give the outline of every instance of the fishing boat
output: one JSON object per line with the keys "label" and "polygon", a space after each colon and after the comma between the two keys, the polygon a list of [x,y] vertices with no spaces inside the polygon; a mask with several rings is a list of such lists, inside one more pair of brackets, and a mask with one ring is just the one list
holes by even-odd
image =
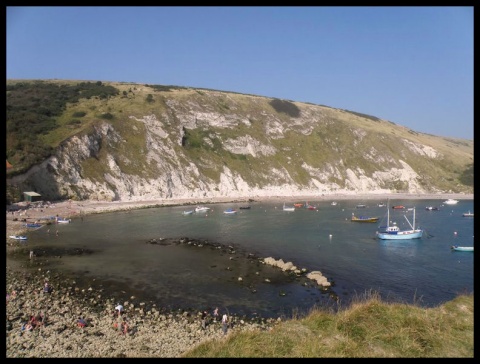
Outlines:
{"label": "fishing boat", "polygon": [[196,212],[206,212],[210,210],[210,207],[202,206],[196,206],[195,211]]}
{"label": "fishing boat", "polygon": [[458,200],[452,199],[448,199],[442,203],[445,203],[443,204],[452,205],[456,204],[460,201]]}
{"label": "fishing boat", "polygon": [[451,246],[451,248],[453,251],[473,252],[474,251],[474,247],[462,246],[455,245]]}
{"label": "fishing boat", "polygon": [[464,213],[461,215],[464,217],[474,217],[474,213],[469,211]]}
{"label": "fishing boat", "polygon": [[401,205],[396,205],[392,206],[392,209],[405,209],[405,206]]}
{"label": "fishing boat", "polygon": [[224,214],[236,214],[237,212],[238,211],[232,208],[229,208],[223,211]]}
{"label": "fishing boat", "polygon": [[295,211],[295,207],[293,206],[286,206],[285,202],[283,205],[283,211],[290,212],[291,212]]}
{"label": "fishing boat", "polygon": [[251,206],[240,206],[239,209],[251,209]]}
{"label": "fishing boat", "polygon": [[439,209],[438,207],[432,206],[427,206],[425,209],[428,211],[438,211]]}
{"label": "fishing boat", "polygon": [[383,226],[381,231],[377,231],[376,235],[379,239],[388,240],[401,240],[421,238],[423,234],[423,230],[415,227],[415,208],[413,208],[413,225],[404,214],[404,216],[411,229],[405,230],[401,230],[398,225],[394,222],[390,222],[390,210],[387,205],[387,224],[384,228]]}
{"label": "fishing boat", "polygon": [[310,210],[314,210],[318,209],[316,207],[312,205],[307,202],[306,201],[305,208]]}
{"label": "fishing boat", "polygon": [[294,207],[301,208],[305,205],[302,203],[294,203]]}
{"label": "fishing boat", "polygon": [[355,216],[353,212],[352,214],[351,221],[354,222],[366,222],[373,223],[378,222],[379,218],[380,217],[371,217],[359,216]]}

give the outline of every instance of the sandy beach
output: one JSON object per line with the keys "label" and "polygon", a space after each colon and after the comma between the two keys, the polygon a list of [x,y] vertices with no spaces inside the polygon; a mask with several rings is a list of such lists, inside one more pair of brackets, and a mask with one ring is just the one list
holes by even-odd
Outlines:
{"label": "sandy beach", "polygon": [[[165,312],[160,308],[146,309],[144,302],[135,297],[121,303],[125,308],[125,317],[129,325],[127,335],[114,328],[115,319],[112,314],[117,303],[112,298],[104,296],[102,290],[79,286],[73,277],[64,277],[61,272],[52,272],[26,257],[24,262],[8,259],[9,255],[22,250],[22,242],[8,237],[12,235],[22,235],[25,231],[24,222],[36,222],[54,216],[77,219],[85,215],[108,212],[177,205],[192,205],[231,202],[266,201],[289,202],[355,199],[359,201],[409,199],[437,199],[443,201],[449,198],[460,200],[473,199],[473,195],[443,194],[351,195],[302,196],[277,196],[257,198],[223,198],[195,200],[160,200],[113,202],[91,201],[60,201],[39,207],[27,208],[25,203],[19,204],[20,210],[6,212],[7,269],[6,284],[7,299],[6,358],[26,357],[178,357],[204,340],[224,340],[220,322],[214,321],[210,312],[205,330],[201,325],[200,312]],[[240,330],[268,330],[278,321],[270,320],[253,321],[232,317],[229,333]],[[42,325],[30,331],[21,329],[31,315],[40,315],[44,317]],[[78,317],[84,318],[89,324],[83,328],[77,327]],[[54,289],[49,293],[43,293],[44,282],[49,282]]]}

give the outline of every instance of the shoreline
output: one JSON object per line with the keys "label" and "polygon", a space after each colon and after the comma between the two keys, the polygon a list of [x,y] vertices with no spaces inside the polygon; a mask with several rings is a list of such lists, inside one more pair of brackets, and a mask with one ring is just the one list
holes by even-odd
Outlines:
{"label": "shoreline", "polygon": [[[364,201],[373,200],[396,200],[400,199],[421,200],[426,199],[445,200],[450,198],[460,200],[474,200],[474,194],[413,194],[401,193],[389,194],[329,194],[318,196],[307,195],[287,196],[262,196],[240,197],[221,197],[194,199],[166,199],[144,200],[110,201],[82,200],[84,201],[65,200],[54,202],[45,208],[33,208],[17,211],[12,214],[7,211],[6,226],[7,252],[12,242],[9,236],[14,235],[23,235],[27,230],[24,226],[25,222],[45,221],[46,218],[57,216],[68,219],[73,219],[88,215],[101,213],[126,211],[147,208],[156,208],[168,206],[186,206],[225,203],[275,202],[282,203],[286,202],[307,201],[314,202],[352,200]],[[19,203],[21,209],[25,208],[26,202]]]}
{"label": "shoreline", "polygon": [[[171,206],[187,206],[201,204],[230,203],[282,202],[311,201],[309,202],[352,200],[365,201],[369,200],[424,199],[444,200],[451,198],[460,200],[473,199],[473,195],[455,194],[379,194],[357,195],[334,194],[321,196],[280,196],[241,198],[167,199],[111,202],[101,201],[59,201],[44,207],[35,207],[12,213],[7,211],[7,256],[6,289],[11,298],[7,300],[7,357],[177,357],[205,340],[224,340],[220,322],[212,321],[207,330],[201,329],[199,312],[166,312],[161,308],[155,306],[148,308],[142,298],[132,296],[122,303],[127,310],[128,321],[131,327],[131,335],[120,335],[113,327],[111,313],[118,302],[104,294],[102,287],[93,282],[82,282],[61,272],[50,271],[38,261],[8,259],[10,254],[26,254],[27,250],[19,240],[10,239],[9,235],[21,235],[26,231],[25,221],[32,222],[55,216],[73,219],[92,214]],[[231,331],[272,329],[279,320],[271,319],[252,320],[232,316],[235,324]],[[41,312],[47,315],[46,325],[31,332],[21,331],[22,324],[29,316]],[[75,323],[79,316],[86,318],[90,324],[81,330]],[[42,290],[45,281],[49,281],[55,289],[51,294],[44,294]]]}

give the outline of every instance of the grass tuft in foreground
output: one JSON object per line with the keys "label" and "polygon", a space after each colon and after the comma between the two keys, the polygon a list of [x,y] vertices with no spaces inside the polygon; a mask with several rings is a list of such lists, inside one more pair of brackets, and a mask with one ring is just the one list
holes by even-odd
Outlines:
{"label": "grass tuft in foreground", "polygon": [[278,324],[271,331],[237,332],[231,331],[225,339],[205,342],[185,354],[184,357],[270,357],[274,358],[291,357],[305,358],[309,357],[326,358],[364,358],[368,357],[387,358],[394,357],[413,358],[442,357],[461,358],[474,356],[474,343],[473,294],[462,294],[453,300],[434,308],[422,308],[418,306],[400,303],[384,303],[376,293],[369,293],[367,297],[356,301],[347,308],[336,313],[330,310],[315,308],[305,317],[292,319]]}

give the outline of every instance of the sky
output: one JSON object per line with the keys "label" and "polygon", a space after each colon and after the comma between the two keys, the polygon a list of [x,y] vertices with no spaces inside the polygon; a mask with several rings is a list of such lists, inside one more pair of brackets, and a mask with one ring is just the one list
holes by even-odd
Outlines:
{"label": "sky", "polygon": [[121,7],[43,6],[37,7],[7,6],[6,11],[6,79],[53,79],[126,82],[156,85],[168,85],[228,91],[316,104],[363,113],[387,120],[422,133],[473,140],[473,108],[474,6],[326,7],[219,7],[207,6],[151,7],[139,6]]}

